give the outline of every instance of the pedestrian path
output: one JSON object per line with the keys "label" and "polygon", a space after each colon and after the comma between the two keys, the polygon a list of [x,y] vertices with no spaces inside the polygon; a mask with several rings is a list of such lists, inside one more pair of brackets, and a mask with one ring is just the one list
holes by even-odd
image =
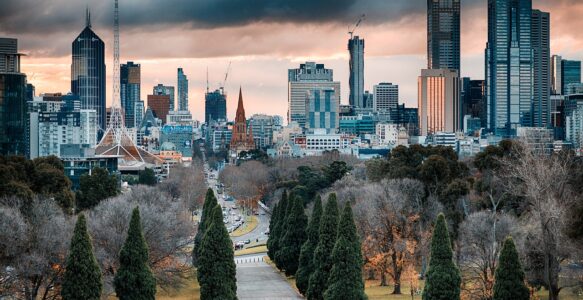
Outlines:
{"label": "pedestrian path", "polygon": [[280,300],[303,299],[290,285],[281,274],[272,267],[263,261],[262,257],[256,256],[251,256],[237,260],[237,295],[240,300],[250,299],[261,300]]}

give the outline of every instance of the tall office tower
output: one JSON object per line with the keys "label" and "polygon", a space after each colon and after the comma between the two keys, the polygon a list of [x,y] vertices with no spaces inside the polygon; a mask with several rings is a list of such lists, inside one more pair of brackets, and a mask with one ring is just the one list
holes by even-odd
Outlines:
{"label": "tall office tower", "polygon": [[469,116],[472,118],[478,118],[483,121],[483,115],[485,104],[485,85],[484,80],[472,80],[468,77],[461,78],[461,91],[460,98],[461,102],[460,109],[460,120],[463,120],[464,116]]}
{"label": "tall office tower", "polygon": [[205,95],[205,123],[209,124],[212,121],[227,121],[226,112],[226,95],[222,89],[218,89],[213,92],[207,92]]}
{"label": "tall office tower", "polygon": [[359,36],[355,36],[348,41],[348,48],[350,55],[350,69],[349,84],[350,88],[349,101],[350,105],[357,108],[366,108],[364,100],[364,50],[365,44],[364,39],[360,39]]}
{"label": "tall office tower", "polygon": [[172,86],[166,86],[162,84],[159,84],[153,87],[153,95],[166,95],[170,96],[170,109],[172,112],[175,108],[175,88]]}
{"label": "tall office tower", "polygon": [[460,0],[427,0],[427,21],[428,26],[427,31],[428,65],[428,69],[451,69],[460,70]]}
{"label": "tall office tower", "polygon": [[538,10],[533,10],[532,15],[531,40],[533,51],[533,93],[532,116],[532,126],[537,127],[547,127],[549,120],[549,101],[551,88],[550,84],[551,80],[550,59],[550,13]]}
{"label": "tall office tower", "polygon": [[556,95],[562,95],[562,57],[558,55],[553,55],[551,59],[551,94]]}
{"label": "tall office tower", "polygon": [[142,120],[135,120],[135,108],[136,102],[140,101],[141,71],[140,65],[130,61],[126,64],[122,64],[120,68],[120,91],[121,105],[124,111],[125,126],[128,128],[134,128]]}
{"label": "tall office tower", "polygon": [[28,119],[27,110],[27,84],[26,75],[20,72],[20,55],[17,51],[17,40],[8,38],[0,38],[0,155],[29,155],[29,144],[27,130]]}
{"label": "tall office tower", "polygon": [[322,88],[333,88],[337,97],[337,101],[341,104],[340,89],[340,82],[333,82],[333,70],[325,68],[324,64],[317,64],[314,62],[306,62],[305,64],[301,64],[299,69],[288,69],[288,122],[297,122],[301,127],[305,127],[306,121],[306,95],[310,90]]}
{"label": "tall office tower", "polygon": [[140,100],[138,101],[136,101],[134,108],[134,113],[135,127],[139,127],[144,117],[144,101]]}
{"label": "tall office tower", "polygon": [[399,95],[399,86],[391,83],[381,83],[373,86],[373,111],[387,111],[396,110],[398,105]]}
{"label": "tall office tower", "polygon": [[450,69],[431,69],[421,71],[421,75],[418,80],[418,107],[420,134],[424,136],[441,132],[455,132],[462,129],[462,125],[459,121],[460,103],[460,81],[458,71]]}
{"label": "tall office tower", "polygon": [[97,111],[98,124],[101,136],[106,128],[106,81],[105,50],[105,44],[98,35],[92,30],[89,13],[87,10],[86,21],[86,26],[76,39],[72,43],[71,87],[71,92],[80,97],[82,109],[93,109]]}
{"label": "tall office tower", "polygon": [[169,114],[170,101],[170,97],[167,95],[147,95],[147,104],[149,108],[151,108],[156,118],[160,119],[164,125],[166,123],[168,112]]}
{"label": "tall office tower", "polygon": [[253,137],[257,148],[264,149],[272,145],[273,143],[273,134],[276,129],[276,121],[274,116],[272,116],[261,114],[255,114],[249,118],[249,126],[253,133]]}
{"label": "tall office tower", "polygon": [[531,38],[532,0],[488,0],[488,41],[486,51],[486,60],[485,75],[486,81],[487,115],[486,122],[487,128],[497,136],[508,137],[514,137],[519,126],[531,126],[532,117],[531,110],[533,92],[533,59]]}
{"label": "tall office tower", "polygon": [[567,60],[562,60],[561,64],[562,72],[561,70],[562,80],[561,78],[562,86],[562,94],[565,95],[570,84],[577,84],[581,83],[581,61]]}
{"label": "tall office tower", "polygon": [[323,129],[327,131],[325,132],[331,134],[337,132],[339,127],[339,105],[338,98],[333,88],[314,88],[308,92],[305,99],[306,103],[306,115],[307,117],[306,128],[312,132],[317,129]]}
{"label": "tall office tower", "polygon": [[178,68],[177,92],[178,98],[178,110],[181,111],[188,111],[188,81],[187,77],[184,73],[182,68]]}

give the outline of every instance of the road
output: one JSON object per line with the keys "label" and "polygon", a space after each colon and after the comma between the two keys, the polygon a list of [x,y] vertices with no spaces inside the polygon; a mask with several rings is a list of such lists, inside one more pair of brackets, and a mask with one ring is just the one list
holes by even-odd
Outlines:
{"label": "road", "polygon": [[279,299],[283,300],[294,299],[303,299],[290,285],[281,274],[268,264],[262,261],[262,256],[246,256],[237,260],[237,293],[238,299],[247,299],[268,300]]}

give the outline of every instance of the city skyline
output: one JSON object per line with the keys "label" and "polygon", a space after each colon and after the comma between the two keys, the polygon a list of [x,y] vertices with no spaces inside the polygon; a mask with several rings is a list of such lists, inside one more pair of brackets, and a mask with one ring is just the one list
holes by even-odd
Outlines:
{"label": "city skyline", "polygon": [[[348,28],[364,12],[368,17],[355,33],[366,40],[365,65],[365,90],[372,90],[373,85],[383,82],[392,82],[400,86],[400,101],[415,107],[416,101],[418,71],[426,66],[426,4],[424,0],[386,2],[378,1],[341,1],[328,13],[313,21],[303,1],[291,4],[289,17],[264,9],[238,17],[225,13],[223,23],[207,20],[195,12],[189,17],[179,13],[174,21],[163,15],[153,29],[144,24],[144,15],[154,4],[138,5],[121,2],[123,22],[122,27],[122,62],[133,61],[142,65],[142,101],[153,86],[159,83],[176,87],[176,69],[181,66],[189,77],[189,107],[196,119],[204,120],[204,93],[206,89],[206,68],[209,68],[211,89],[217,88],[224,75],[229,61],[234,61],[226,88],[228,95],[227,111],[229,119],[233,119],[236,106],[236,89],[242,85],[246,91],[246,106],[250,113],[265,113],[285,116],[287,112],[286,70],[306,61],[322,63],[335,71],[335,79],[342,84],[342,104],[348,103],[348,53],[346,46]],[[108,2],[81,1],[56,11],[59,1],[38,9],[29,9],[31,16],[24,13],[31,4],[27,1],[7,1],[6,17],[0,20],[0,35],[18,38],[20,51],[29,54],[22,60],[22,71],[28,74],[29,82],[35,85],[37,93],[68,92],[70,81],[70,42],[82,29],[85,22],[85,5],[91,8],[93,29],[106,42],[107,88],[107,103],[111,104],[111,72],[112,28]],[[484,79],[484,50],[487,38],[487,1],[469,1],[462,2],[461,46],[462,76],[474,79]],[[565,0],[549,2],[534,0],[532,6],[551,13],[551,53],[560,55],[567,59],[583,59],[582,33],[577,32],[577,12],[583,11],[583,4]],[[230,5],[216,4],[226,10],[239,1],[233,1]],[[148,40],[148,47],[140,47],[137,42]],[[190,5],[192,12],[204,0]],[[325,35],[325,42],[314,43]],[[21,20],[25,14],[31,21]],[[161,49],[157,45],[174,46]],[[46,33],[46,29],[52,29],[55,33]],[[178,1],[177,7],[187,2]],[[35,25],[44,27],[35,31]],[[322,0],[317,6],[328,3]],[[8,23],[22,25],[17,27]]]}

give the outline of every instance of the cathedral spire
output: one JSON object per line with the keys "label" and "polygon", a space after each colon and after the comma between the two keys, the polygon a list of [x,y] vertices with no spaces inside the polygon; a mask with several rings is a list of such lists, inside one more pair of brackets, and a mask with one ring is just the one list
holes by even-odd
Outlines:
{"label": "cathedral spire", "polygon": [[242,90],[242,88],[240,87],[238,103],[238,107],[237,108],[235,122],[241,122],[241,121],[246,119],[245,115],[245,111],[243,103]]}

